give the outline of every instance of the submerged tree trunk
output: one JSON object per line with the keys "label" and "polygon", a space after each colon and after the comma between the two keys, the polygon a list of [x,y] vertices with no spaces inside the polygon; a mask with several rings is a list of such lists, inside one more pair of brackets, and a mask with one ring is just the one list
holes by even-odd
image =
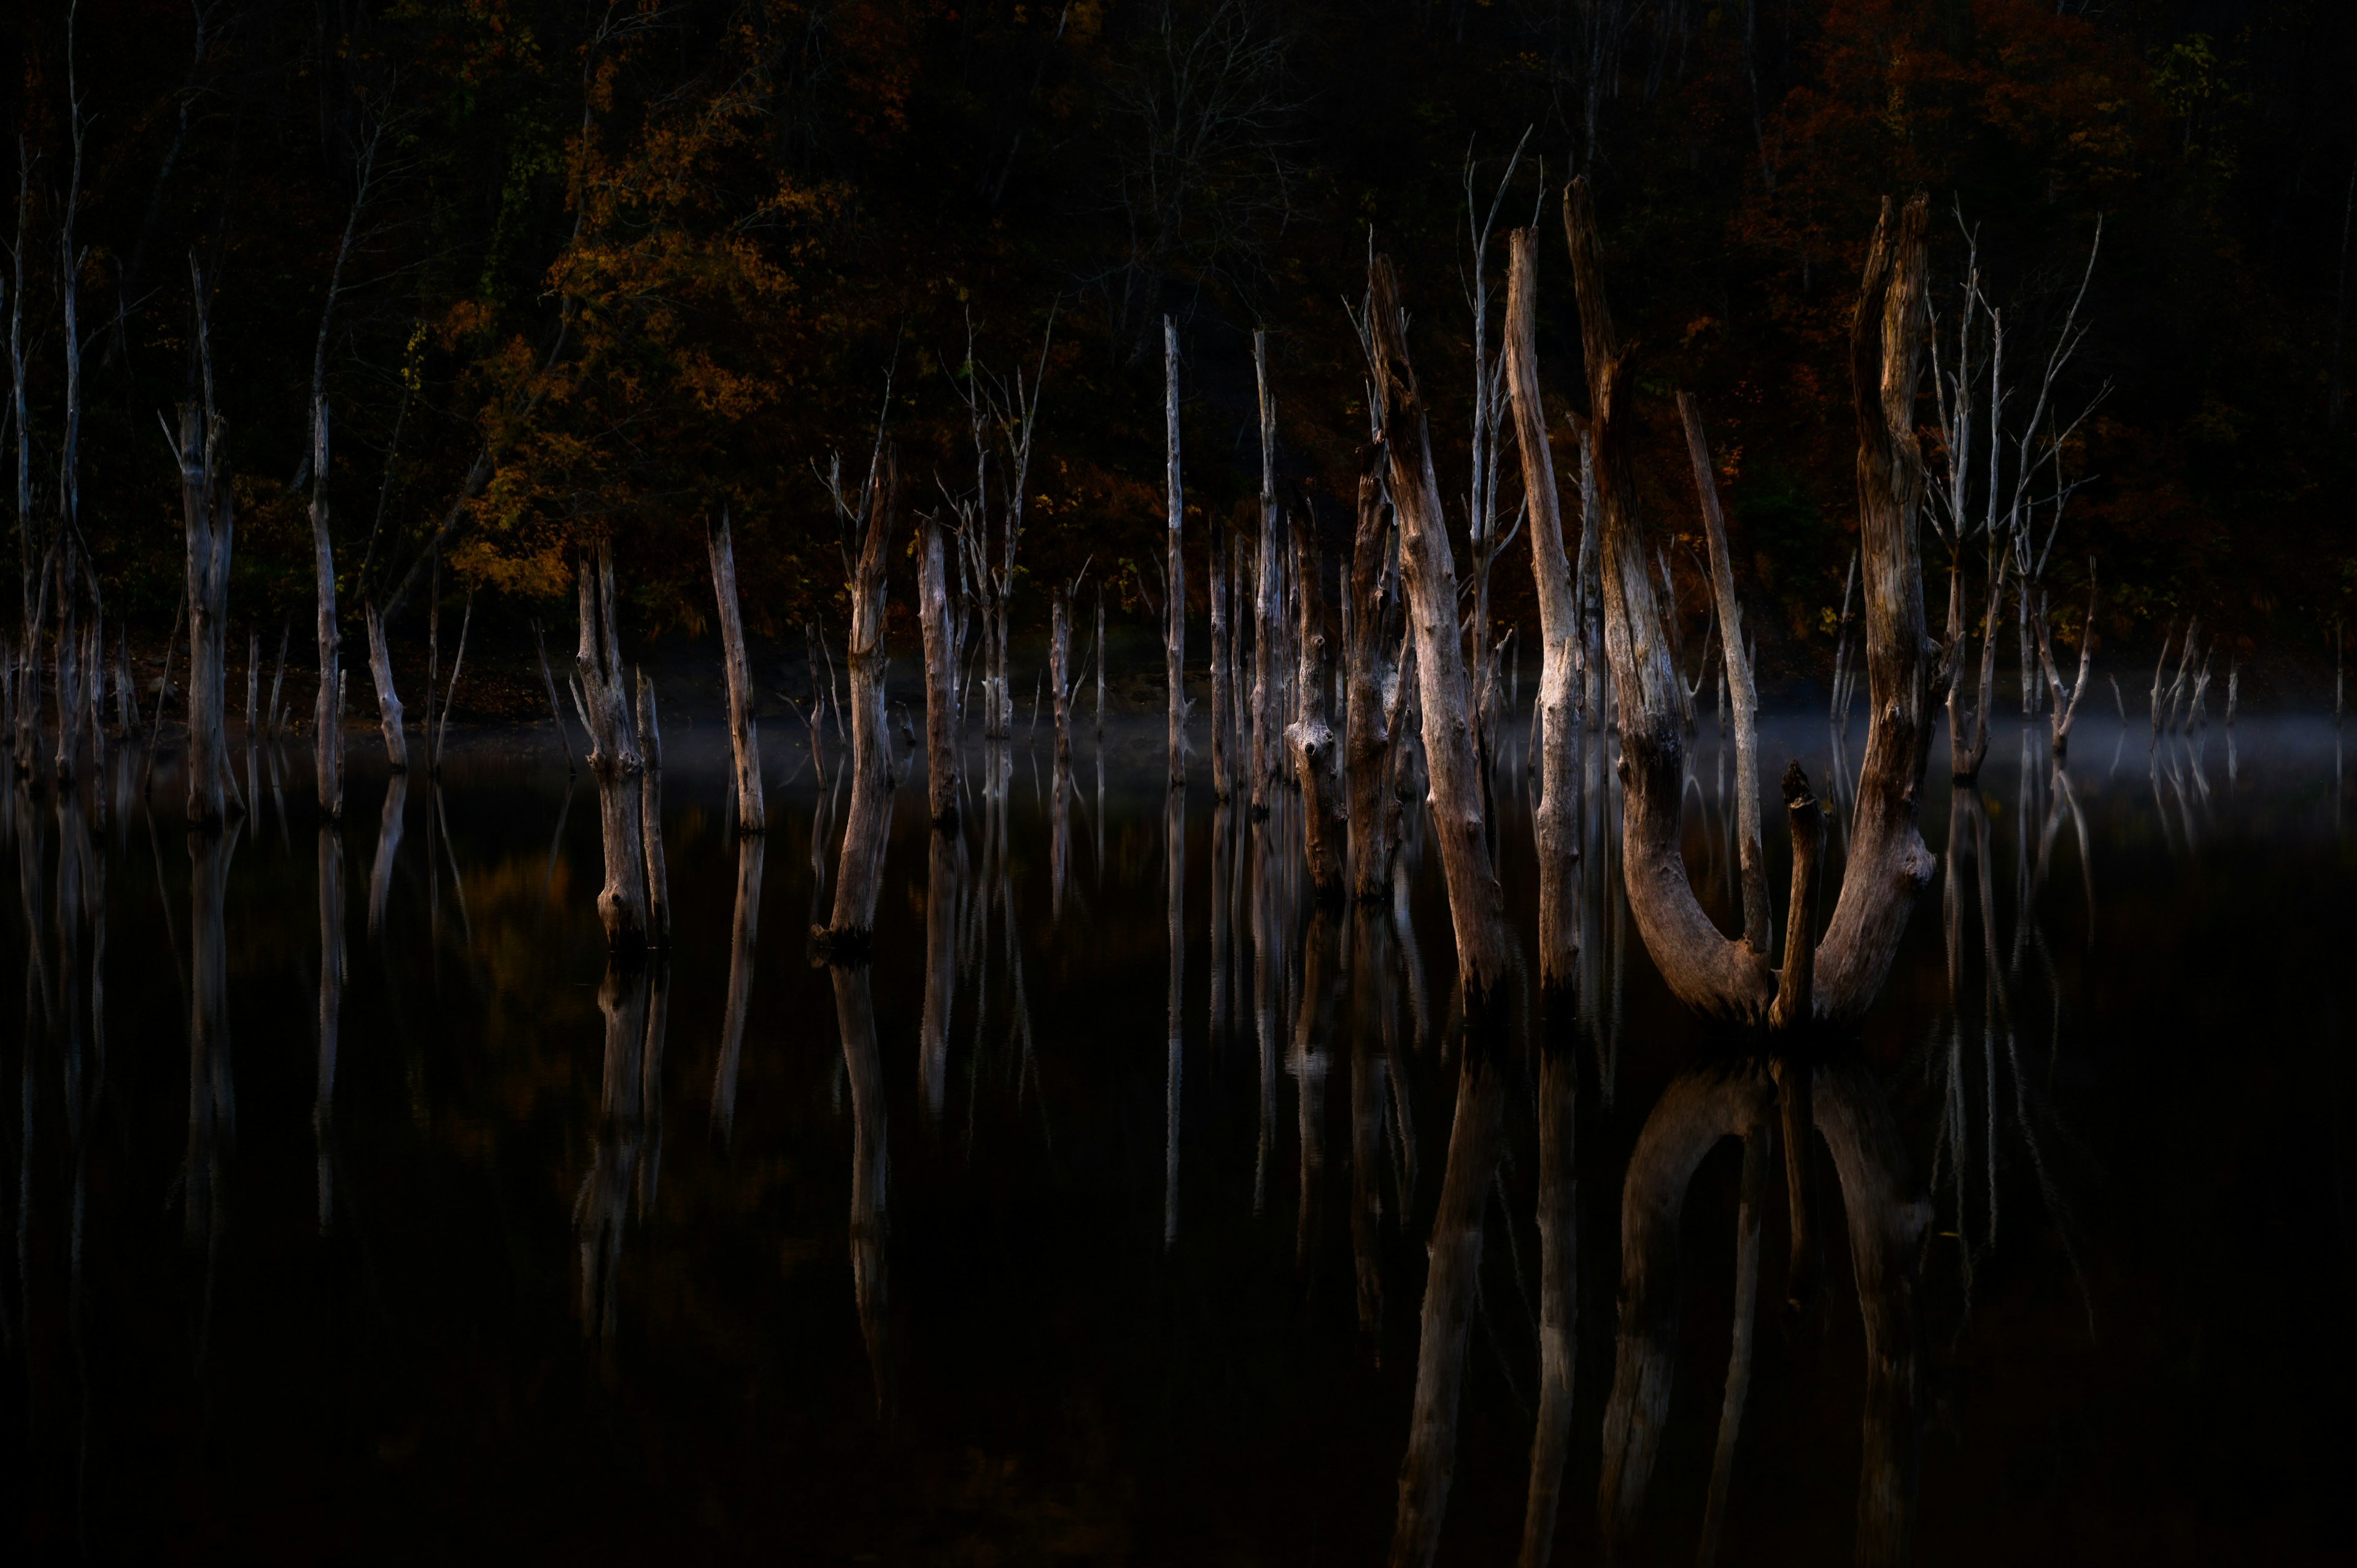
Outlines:
{"label": "submerged tree trunk", "polygon": [[1443,861],[1469,1019],[1487,1014],[1505,977],[1508,951],[1501,893],[1485,831],[1481,783],[1470,722],[1470,703],[1459,644],[1457,586],[1430,449],[1428,414],[1408,360],[1405,338],[1405,311],[1389,258],[1378,255],[1372,265],[1371,335],[1390,467],[1390,488],[1401,533],[1402,575],[1415,641],[1431,820]]}
{"label": "submerged tree trunk", "polygon": [[643,768],[641,775],[642,800],[640,821],[647,886],[648,944],[658,950],[669,950],[672,918],[662,832],[662,753],[656,698],[651,682],[640,671],[637,675],[637,740]]}
{"label": "submerged tree trunk", "polygon": [[884,707],[887,541],[897,507],[897,461],[888,451],[882,454],[863,493],[864,528],[851,590],[852,617],[847,654],[851,689],[852,797],[837,872],[835,902],[823,942],[831,953],[845,959],[860,956],[872,931],[889,822],[889,782]]}
{"label": "submerged tree trunk", "polygon": [[[393,667],[381,607],[372,599],[363,602],[371,674],[376,690],[381,728],[390,769],[398,773],[406,769],[407,755],[403,707],[394,686]],[[596,744],[593,730],[592,746]]]}
{"label": "submerged tree trunk", "polygon": [[956,657],[948,598],[944,541],[937,518],[926,519],[920,574],[919,596],[926,675],[926,727],[928,756],[928,800],[931,822],[938,828],[956,823],[959,769],[955,708]]}
{"label": "submerged tree trunk", "polygon": [[[2090,564],[2090,603],[2082,635],[2079,666],[2075,679],[2067,688],[2061,680],[2052,651],[2050,631],[2042,604],[2037,620],[2038,645],[2042,670],[2052,697],[2050,729],[2052,752],[2057,760],[2066,757],[2069,738],[2080,702],[2086,692],[2091,665],[2096,601],[2093,561]],[[2229,720],[2231,724],[2232,698],[2230,694]],[[2233,683],[2230,674],[2230,693]]]}
{"label": "submerged tree trunk", "polygon": [[186,587],[190,623],[190,673],[188,720],[189,740],[187,812],[191,824],[210,826],[225,820],[227,804],[226,672],[227,594],[233,534],[233,504],[225,451],[225,423],[209,405],[181,404],[178,438],[186,549]]}
{"label": "submerged tree trunk", "polygon": [[605,880],[597,903],[610,950],[627,956],[644,950],[650,940],[643,822],[642,760],[635,743],[627,673],[619,650],[610,542],[602,541],[578,563],[577,583],[580,628],[576,666],[591,742],[590,768],[598,789]]}
{"label": "submerged tree trunk", "polygon": [[755,710],[755,695],[743,634],[728,515],[725,507],[717,527],[707,541],[722,637],[739,833],[757,834],[766,831],[766,818]]}
{"label": "submerged tree trunk", "polygon": [[1577,955],[1577,889],[1579,849],[1577,819],[1578,722],[1575,684],[1578,620],[1569,564],[1563,545],[1560,510],[1536,366],[1536,232],[1535,228],[1512,231],[1508,237],[1510,275],[1504,344],[1504,369],[1523,468],[1540,624],[1542,667],[1535,744],[1540,755],[1541,797],[1534,817],[1539,894],[1539,953],[1542,986],[1567,991],[1573,983]]}
{"label": "submerged tree trunk", "polygon": [[1056,759],[1060,768],[1069,768],[1071,754],[1070,714],[1071,678],[1070,666],[1071,620],[1067,596],[1060,589],[1052,592],[1049,667]]}

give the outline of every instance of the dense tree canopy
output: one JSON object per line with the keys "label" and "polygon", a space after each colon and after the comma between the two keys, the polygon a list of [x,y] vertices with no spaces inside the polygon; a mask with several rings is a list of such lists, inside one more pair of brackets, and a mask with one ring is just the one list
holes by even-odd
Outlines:
{"label": "dense tree canopy", "polygon": [[[2357,587],[2343,388],[2352,196],[2357,196],[2357,22],[2319,0],[87,0],[11,9],[5,110],[22,151],[8,299],[25,368],[26,548],[38,559],[64,488],[64,267],[73,269],[84,345],[81,521],[110,601],[160,624],[179,592],[176,478],[154,424],[193,383],[193,279],[210,291],[213,363],[242,506],[232,614],[300,621],[310,603],[307,452],[315,361],[337,429],[330,487],[346,607],[393,588],[438,537],[449,582],[554,603],[582,539],[610,534],[642,628],[698,628],[708,614],[704,521],[727,506],[754,628],[841,614],[843,575],[821,469],[833,451],[865,454],[886,385],[909,493],[946,509],[976,485],[966,391],[1048,355],[1024,560],[1043,579],[1088,557],[1131,590],[1160,526],[1160,317],[1178,317],[1186,349],[1189,505],[1224,522],[1258,484],[1249,332],[1270,330],[1287,471],[1310,496],[1349,496],[1365,430],[1363,362],[1350,323],[1372,238],[1400,261],[1459,498],[1472,367],[1468,224],[1486,212],[1519,143],[1499,221],[1558,226],[1560,180],[1590,175],[1636,360],[1660,518],[1696,527],[1670,393],[1691,387],[1707,412],[1770,643],[1824,645],[1856,526],[1843,318],[1881,197],[1921,187],[1940,215],[1934,298],[1953,309],[1968,245],[2024,364],[2045,357],[2104,225],[2061,403],[2096,409],[2044,459],[2071,499],[2052,570],[2059,605],[2095,558],[2118,632],[2195,610],[2245,644],[2310,645]],[[1544,251],[1549,395],[1582,401],[1560,240]]]}

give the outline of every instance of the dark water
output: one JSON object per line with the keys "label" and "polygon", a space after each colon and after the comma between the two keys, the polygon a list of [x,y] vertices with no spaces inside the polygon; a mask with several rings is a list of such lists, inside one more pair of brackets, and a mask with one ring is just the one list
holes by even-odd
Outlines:
{"label": "dark water", "polygon": [[[846,802],[774,731],[767,843],[734,839],[710,726],[673,740],[666,825],[677,950],[648,975],[608,976],[592,901],[599,878],[595,794],[530,736],[482,738],[392,795],[360,744],[346,823],[319,832],[299,746],[250,776],[256,814],[212,847],[183,834],[168,768],[150,815],[122,772],[78,799],[11,791],[0,929],[18,994],[6,998],[5,1505],[15,1560],[1374,1563],[1388,1550],[1410,1438],[1431,1228],[1453,1165],[1479,1216],[1441,1561],[1511,1563],[1523,1532],[1539,1382],[1543,1198],[1576,1219],[1573,1410],[1554,1561],[1594,1561],[1603,1412],[1613,1383],[1624,1172],[1652,1108],[1717,1048],[1665,995],[1614,892],[1608,779],[1591,792],[1577,1017],[1523,1005],[1486,1184],[1465,1149],[1449,927],[1436,855],[1411,843],[1391,908],[1316,918],[1302,896],[1296,825],[1241,823],[1198,782],[1170,809],[1157,731],[1081,740],[1067,796],[1046,740],[970,759],[964,833],[929,845],[920,787],[899,791],[871,969],[832,975],[808,961]],[[2062,770],[2006,725],[1976,799],[1930,785],[1922,828],[1942,866],[1857,1048],[1931,1211],[1912,1297],[1921,1348],[1915,1557],[1922,1563],[2339,1563],[2350,1548],[2357,1079],[2343,1033],[2357,800],[2329,725],[2261,722],[2162,746],[2095,719]],[[1767,1205],[1753,1361],[1728,1472],[1721,1563],[1827,1563],[1850,1557],[1869,1388],[1839,1182],[1816,1145],[1824,1286],[1804,1314],[1786,1309],[1785,1205]],[[1642,1517],[1647,1552],[1691,1562],[1707,1504],[1731,1338],[1741,1144],[1727,1139],[1703,1160],[1684,1209],[1673,1393]],[[1727,762],[1706,719],[1687,797],[1689,863],[1713,912],[1728,919]],[[1525,943],[1534,929],[1526,779],[1512,754],[1498,786],[1508,895]],[[1577,1106],[1543,1170],[1538,1064],[1544,1037],[1570,1042]],[[1762,753],[1827,777],[1833,744],[1822,719],[1770,723]],[[323,878],[347,954],[333,1058],[322,1052]]]}

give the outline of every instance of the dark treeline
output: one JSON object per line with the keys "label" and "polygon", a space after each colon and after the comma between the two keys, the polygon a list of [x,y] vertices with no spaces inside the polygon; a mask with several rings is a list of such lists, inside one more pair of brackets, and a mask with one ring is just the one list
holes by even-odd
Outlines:
{"label": "dark treeline", "polygon": [[[1501,201],[1487,259],[1486,363],[1503,328],[1504,236],[1572,173],[1588,174],[1635,367],[1641,485],[1660,492],[1687,611],[1707,600],[1674,389],[1706,410],[1768,667],[1826,671],[1855,540],[1855,437],[1841,354],[1864,245],[1884,193],[1930,192],[1933,332],[1954,348],[1968,268],[2006,326],[2006,472],[1970,483],[1975,515],[2023,495],[2059,640],[2075,645],[2093,560],[2102,631],[2147,641],[2196,613],[2235,650],[2322,650],[2353,584],[2344,366],[2352,204],[2357,198],[2357,26],[2341,7],[2294,0],[1913,0],[1009,3],[565,0],[89,0],[10,11],[7,309],[23,392],[8,411],[8,486],[28,577],[73,503],[107,614],[160,640],[184,589],[180,478],[156,419],[201,393],[193,324],[201,288],[238,523],[227,613],[240,633],[311,616],[314,394],[333,424],[327,497],[347,644],[373,603],[414,642],[438,542],[441,589],[562,616],[580,545],[610,538],[627,612],[643,634],[710,620],[705,526],[729,509],[749,630],[849,618],[824,467],[864,463],[888,372],[906,513],[1004,510],[1010,435],[986,415],[1043,375],[1018,574],[1060,583],[1082,563],[1142,616],[1163,534],[1162,317],[1179,323],[1188,511],[1254,532],[1260,474],[1251,332],[1265,328],[1287,493],[1340,542],[1366,436],[1365,358],[1352,332],[1372,232],[1407,277],[1452,527],[1462,543],[1475,426],[1472,228]],[[1583,384],[1567,270],[1547,251],[1538,339],[1551,390]],[[1016,580],[1007,608],[1019,634],[1046,628],[1049,600]],[[1966,544],[1964,601],[1977,621],[1996,554]],[[1501,571],[1499,614],[1531,618],[1526,575]],[[2041,415],[2039,378],[2059,340],[2083,328]],[[1947,424],[1927,381],[1921,421],[1935,454]],[[894,594],[895,640],[914,648],[912,601]],[[78,432],[69,440],[69,360],[80,343]],[[1498,515],[1512,516],[1521,476],[1506,460]],[[1577,471],[1569,425],[1555,421],[1558,470]]]}

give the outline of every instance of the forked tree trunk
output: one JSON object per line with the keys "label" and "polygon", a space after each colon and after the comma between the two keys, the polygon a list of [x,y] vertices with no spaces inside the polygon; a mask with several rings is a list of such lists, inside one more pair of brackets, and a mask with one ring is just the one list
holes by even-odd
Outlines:
{"label": "forked tree trunk", "polygon": [[944,540],[937,518],[926,519],[920,575],[920,607],[925,664],[929,812],[933,826],[947,827],[956,823],[959,771],[955,706],[956,657],[948,598]]}
{"label": "forked tree trunk", "polygon": [[722,637],[739,833],[755,834],[765,832],[766,819],[755,709],[755,696],[742,628],[728,513],[724,509],[717,528],[707,540]]}
{"label": "forked tree trunk", "polygon": [[1340,896],[1344,889],[1345,843],[1335,765],[1336,743],[1327,709],[1326,639],[1320,553],[1315,531],[1305,527],[1296,534],[1296,555],[1299,587],[1297,657],[1298,717],[1286,732],[1297,781],[1302,793],[1305,855],[1310,886],[1321,900]]}
{"label": "forked tree trunk", "polygon": [[[407,757],[404,713],[394,684],[393,667],[381,607],[372,598],[364,602],[364,622],[369,649],[370,670],[377,695],[381,730],[391,771],[406,771]],[[592,746],[596,743],[593,730]]]}
{"label": "forked tree trunk", "polygon": [[1180,474],[1178,391],[1178,352],[1175,324],[1168,317],[1164,317],[1166,361],[1167,501],[1168,514],[1165,602],[1166,682],[1168,695],[1168,764],[1169,781],[1174,788],[1184,786],[1186,700],[1184,691],[1185,604],[1186,600],[1183,553],[1183,495]]}
{"label": "forked tree trunk", "polygon": [[626,668],[620,657],[610,542],[602,541],[579,562],[577,581],[580,632],[576,663],[585,718],[591,738],[590,768],[598,789],[605,880],[597,902],[610,951],[629,957],[649,946],[650,931],[643,829],[642,759],[636,746]]}
{"label": "forked tree trunk", "polygon": [[1681,392],[1677,398],[1706,527],[1723,660],[1734,711],[1738,849],[1744,939],[1765,959],[1772,945],[1771,919],[1761,838],[1757,736],[1757,700],[1750,660],[1746,651],[1723,517],[1699,409],[1691,394]]}
{"label": "forked tree trunk", "polygon": [[189,739],[187,814],[192,825],[212,826],[225,820],[228,763],[226,730],[226,598],[233,538],[233,504],[225,453],[225,422],[193,402],[180,406],[178,446],[184,519],[187,592],[190,621],[190,673],[188,715]]}
{"label": "forked tree trunk", "polygon": [[1430,447],[1428,416],[1405,351],[1404,307],[1389,258],[1378,255],[1372,265],[1371,336],[1390,467],[1390,489],[1401,531],[1402,576],[1413,633],[1420,689],[1425,763],[1430,780],[1429,811],[1443,861],[1469,1019],[1483,1019],[1499,998],[1509,959],[1501,893],[1485,831],[1481,783],[1470,723],[1470,703],[1458,638],[1458,593]]}
{"label": "forked tree trunk", "polygon": [[861,547],[851,588],[852,618],[847,652],[851,689],[852,799],[838,866],[835,900],[823,944],[834,957],[849,960],[862,956],[873,928],[889,822],[888,766],[884,706],[887,541],[897,505],[897,461],[887,450],[863,492],[866,513]]}
{"label": "forked tree trunk", "polygon": [[1383,703],[1384,635],[1383,606],[1386,557],[1383,492],[1379,477],[1370,472],[1361,476],[1349,592],[1355,607],[1345,650],[1348,699],[1344,755],[1348,816],[1349,885],[1353,898],[1373,901],[1387,897],[1393,848],[1386,799],[1390,787],[1391,738]]}
{"label": "forked tree trunk", "polygon": [[[2037,622],[2038,641],[2041,666],[2052,697],[2051,744],[2054,757],[2059,760],[2066,756],[2069,737],[2079,704],[2087,689],[2091,664],[2096,602],[2093,564],[2090,562],[2090,603],[2082,636],[2079,666],[2075,679],[2067,688],[2061,681],[2051,648],[2050,632],[2042,605]],[[2230,672],[2230,693],[2233,688],[2233,677]],[[2230,694],[2229,720],[2231,724],[2232,698]]]}
{"label": "forked tree trunk", "polygon": [[1577,819],[1578,722],[1575,682],[1578,619],[1569,563],[1563,544],[1561,514],[1536,366],[1536,232],[1534,227],[1508,233],[1509,286],[1504,342],[1504,370],[1521,456],[1538,607],[1543,657],[1535,743],[1540,758],[1541,797],[1534,817],[1539,896],[1540,970],[1543,987],[1567,991],[1574,980],[1577,950],[1577,896],[1579,845]]}
{"label": "forked tree trunk", "polygon": [[637,673],[637,742],[643,767],[641,775],[642,800],[640,822],[647,885],[648,945],[658,950],[668,950],[672,921],[666,864],[662,835],[662,750],[656,699],[652,684],[641,671]]}

